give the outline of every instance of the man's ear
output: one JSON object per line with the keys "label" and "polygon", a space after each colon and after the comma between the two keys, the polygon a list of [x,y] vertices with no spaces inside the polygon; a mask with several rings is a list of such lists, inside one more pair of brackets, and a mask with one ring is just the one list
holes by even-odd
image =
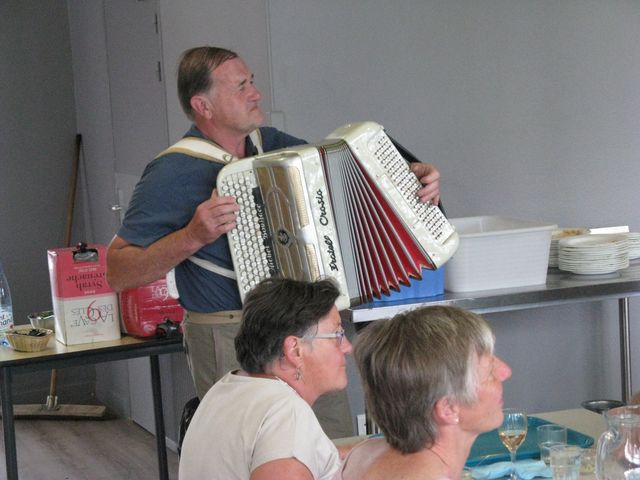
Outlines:
{"label": "man's ear", "polygon": [[437,401],[434,407],[433,414],[436,421],[439,425],[451,425],[459,423],[459,407],[457,403],[453,401],[448,397],[443,397]]}
{"label": "man's ear", "polygon": [[203,117],[208,118],[207,115],[210,115],[211,110],[209,100],[205,97],[201,95],[194,95],[190,100],[190,104],[194,112]]}

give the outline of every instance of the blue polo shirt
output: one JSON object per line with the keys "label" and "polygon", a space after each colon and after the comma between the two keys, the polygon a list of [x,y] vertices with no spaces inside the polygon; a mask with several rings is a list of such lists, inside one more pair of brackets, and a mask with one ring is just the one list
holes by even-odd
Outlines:
{"label": "blue polo shirt", "polygon": [[[208,199],[216,185],[217,174],[224,165],[180,153],[169,153],[153,160],[147,166],[134,191],[118,235],[131,244],[146,247],[163,237],[186,226],[193,216],[198,205]],[[241,303],[236,281],[201,268],[189,261],[184,261],[175,268],[176,280],[182,305],[189,310],[200,312],[210,312],[241,309]],[[217,240],[198,251],[195,255],[228,269],[233,270],[232,262],[227,237],[224,235]],[[264,152],[307,143],[302,140],[270,127],[261,127],[261,131]],[[197,127],[192,126],[184,137],[204,137]],[[258,154],[248,136],[246,152]]]}

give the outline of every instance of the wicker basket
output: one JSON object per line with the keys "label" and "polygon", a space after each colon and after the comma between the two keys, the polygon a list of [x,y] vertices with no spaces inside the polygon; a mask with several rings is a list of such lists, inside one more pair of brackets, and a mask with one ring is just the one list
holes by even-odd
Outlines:
{"label": "wicker basket", "polygon": [[[31,326],[22,328],[18,327],[6,332],[6,337],[11,347],[18,351],[29,352],[37,352],[45,349],[54,330],[46,329],[33,329]],[[27,335],[32,330],[36,330],[40,332],[45,332],[46,334],[41,336]]]}

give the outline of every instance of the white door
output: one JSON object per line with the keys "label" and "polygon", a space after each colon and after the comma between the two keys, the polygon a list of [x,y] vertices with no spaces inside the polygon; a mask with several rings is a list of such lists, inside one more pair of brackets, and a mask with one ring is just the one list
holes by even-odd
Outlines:
{"label": "white door", "polygon": [[[115,161],[115,180],[121,213],[125,210],[134,187],[146,164],[159,152],[168,146],[165,88],[161,50],[160,29],[157,0],[104,0],[104,10],[112,115]],[[149,359],[128,360],[129,384],[131,404],[131,418],[147,430],[155,432],[152,404]]]}

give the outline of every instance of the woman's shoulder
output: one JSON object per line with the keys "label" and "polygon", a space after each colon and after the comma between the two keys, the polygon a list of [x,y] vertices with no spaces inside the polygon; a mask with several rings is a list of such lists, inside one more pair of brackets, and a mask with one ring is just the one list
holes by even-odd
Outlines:
{"label": "woman's shoulder", "polygon": [[351,453],[364,454],[368,455],[381,453],[385,451],[390,448],[384,437],[380,436],[377,436],[368,438],[361,442],[355,445],[351,452]]}
{"label": "woman's shoulder", "polygon": [[356,445],[346,457],[341,470],[336,476],[334,480],[377,480],[391,478],[400,473],[402,478],[421,480],[452,480],[436,471],[428,465],[410,460],[389,445],[384,438],[377,437],[368,439]]}
{"label": "woman's shoulder", "polygon": [[390,448],[385,439],[381,437],[369,438],[360,443],[356,444],[349,453],[345,459],[340,474],[336,479],[345,480],[358,479],[362,477],[378,459],[380,456]]}

